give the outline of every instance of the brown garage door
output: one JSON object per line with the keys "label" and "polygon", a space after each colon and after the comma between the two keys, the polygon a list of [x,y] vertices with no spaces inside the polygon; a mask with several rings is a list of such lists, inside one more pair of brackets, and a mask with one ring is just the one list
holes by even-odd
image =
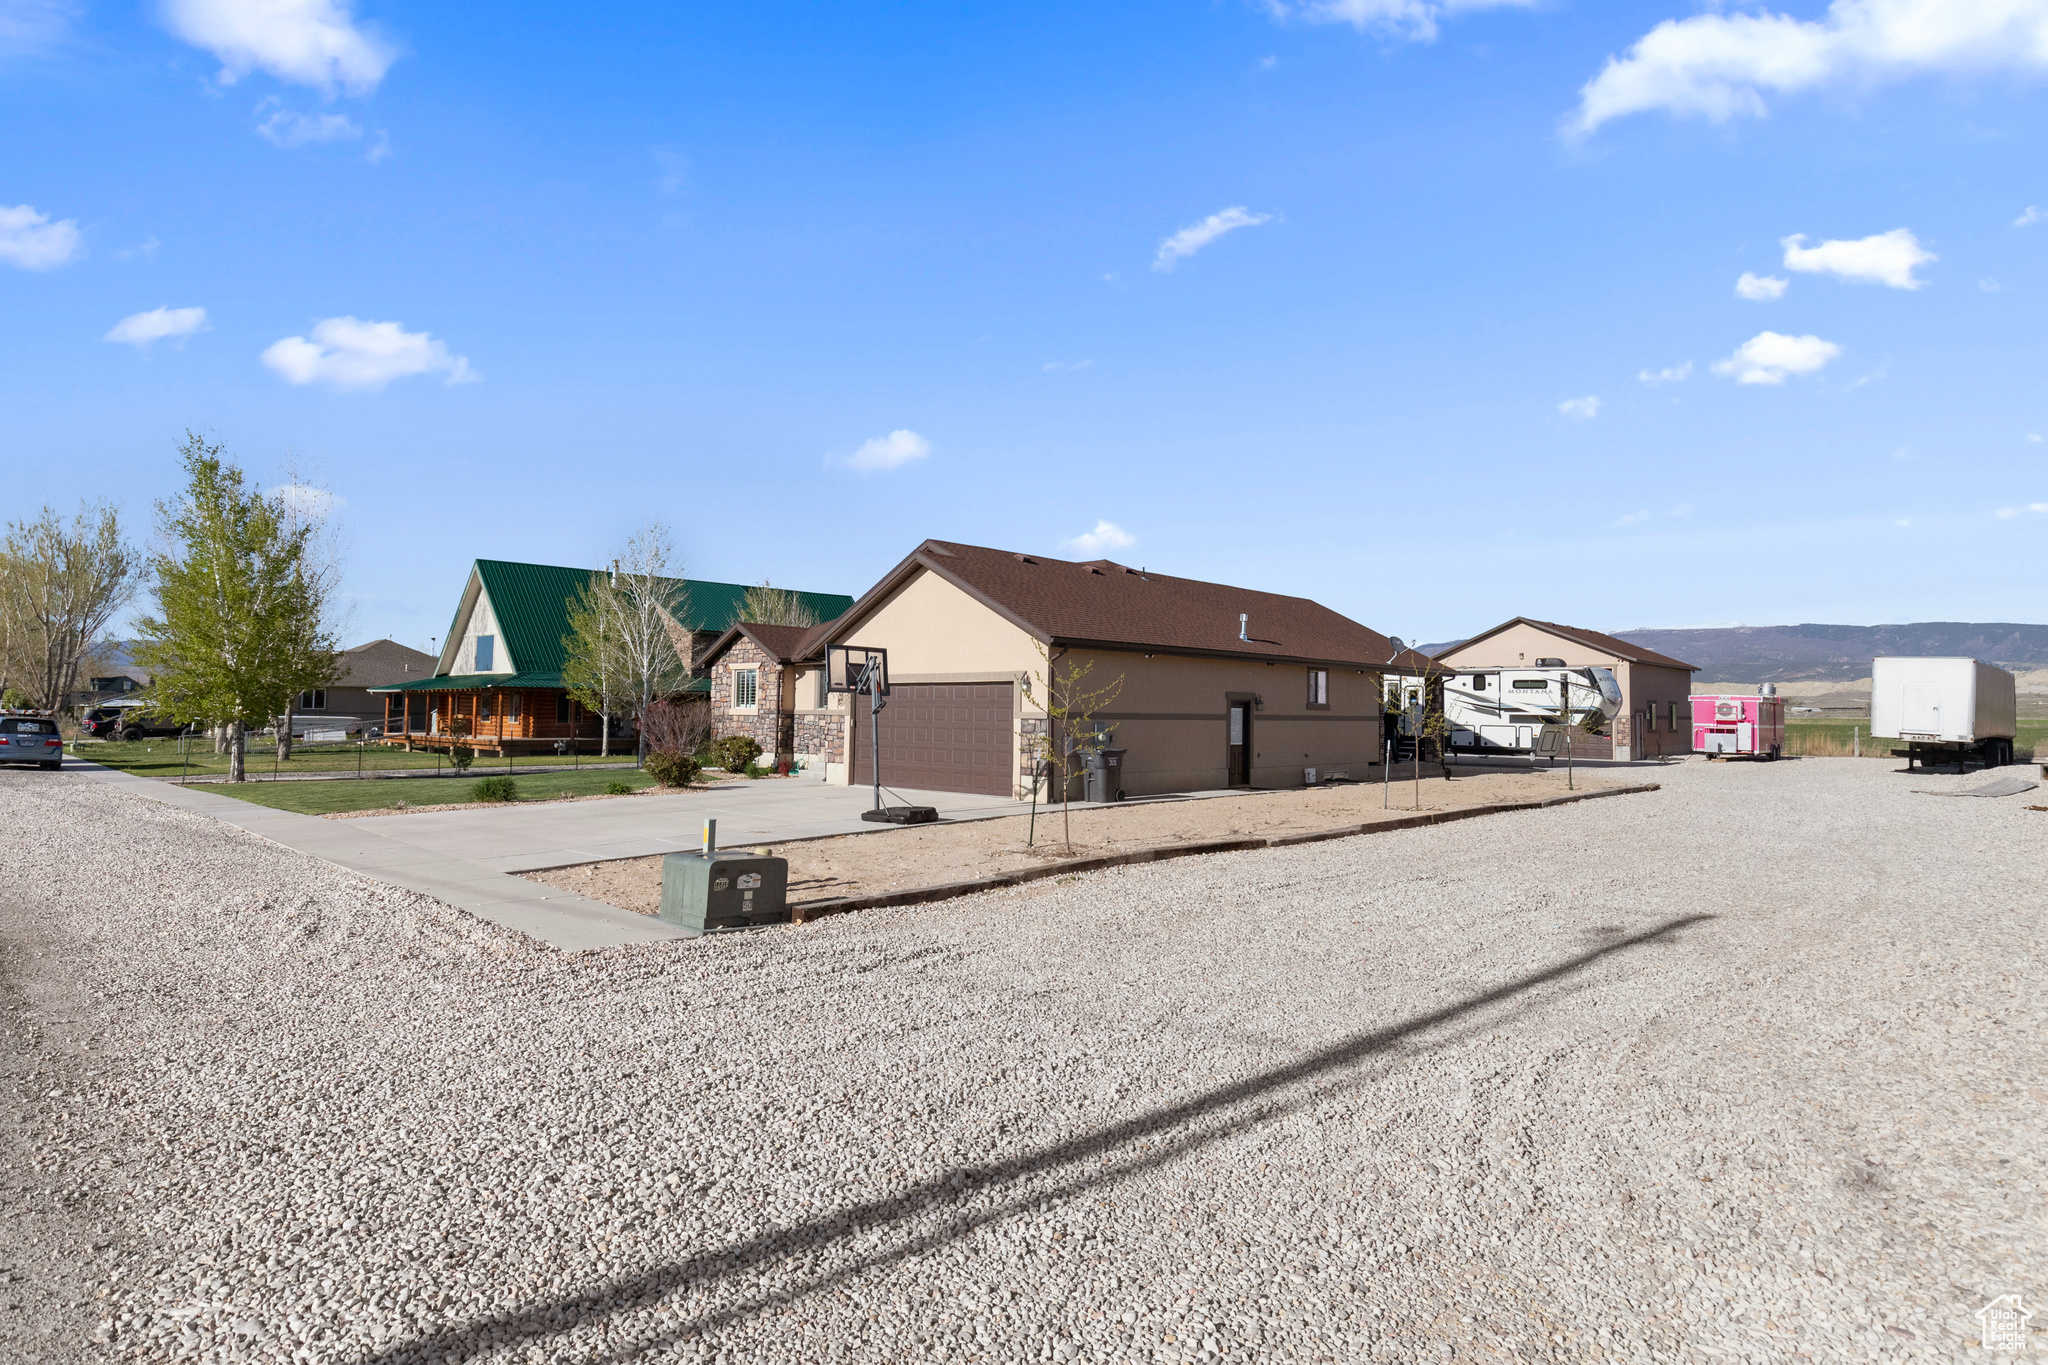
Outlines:
{"label": "brown garage door", "polygon": [[[894,685],[879,720],[883,784],[901,789],[964,792],[1009,796],[1014,791],[1013,684],[993,683]],[[857,709],[855,783],[872,783],[873,739],[864,697],[850,698]]]}

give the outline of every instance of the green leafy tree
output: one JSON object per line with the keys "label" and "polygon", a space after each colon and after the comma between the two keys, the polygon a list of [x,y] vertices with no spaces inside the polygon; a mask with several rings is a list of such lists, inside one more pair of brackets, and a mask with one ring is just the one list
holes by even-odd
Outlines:
{"label": "green leafy tree", "polygon": [[1058,772],[1064,844],[1071,849],[1070,795],[1075,766],[1081,755],[1117,728],[1097,722],[1095,716],[1116,702],[1124,686],[1124,674],[1092,688],[1086,685],[1096,666],[1096,660],[1071,660],[1064,651],[1055,658],[1045,644],[1033,641],[1044,667],[1023,679],[1024,700],[1046,713],[1047,727],[1031,746],[1042,764]]}
{"label": "green leafy tree", "polygon": [[141,576],[142,556],[124,542],[115,510],[103,504],[83,506],[68,529],[54,510],[45,506],[36,520],[9,523],[0,544],[0,685],[30,708],[59,711],[92,660],[113,617],[132,600]]}
{"label": "green leafy tree", "polygon": [[139,620],[135,661],[154,676],[149,707],[175,721],[220,723],[228,728],[231,781],[245,780],[247,728],[277,718],[299,691],[329,686],[338,674],[336,645],[309,574],[306,545],[314,529],[293,515],[284,500],[248,484],[241,470],[223,458],[221,447],[189,432],[180,450],[188,484],[178,498],[158,504],[158,545],[148,564],[154,609]]}

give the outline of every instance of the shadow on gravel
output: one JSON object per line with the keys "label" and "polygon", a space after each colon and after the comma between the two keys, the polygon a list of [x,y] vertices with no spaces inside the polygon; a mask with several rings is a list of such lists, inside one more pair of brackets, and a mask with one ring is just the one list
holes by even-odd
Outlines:
{"label": "shadow on gravel", "polygon": [[630,1277],[594,1284],[588,1290],[385,1347],[362,1358],[367,1365],[403,1365],[407,1362],[459,1362],[505,1343],[562,1333],[597,1317],[655,1302],[671,1291],[708,1281],[757,1273],[772,1261],[815,1257],[835,1244],[963,1205],[976,1191],[1087,1166],[1052,1188],[1039,1187],[992,1207],[964,1208],[937,1226],[914,1232],[896,1246],[810,1278],[802,1284],[614,1342],[585,1361],[630,1361],[648,1351],[839,1285],[864,1271],[932,1251],[1050,1198],[1062,1198],[1139,1173],[1240,1131],[1308,1107],[1313,1096],[1280,1099],[1277,1093],[1384,1054],[1412,1037],[1583,971],[1608,957],[1657,943],[1717,916],[1699,914],[1675,918],[1646,931],[1617,936],[1572,957],[1402,1023],[1353,1035],[1294,1061],[1119,1123],[998,1162],[955,1167],[902,1192]]}

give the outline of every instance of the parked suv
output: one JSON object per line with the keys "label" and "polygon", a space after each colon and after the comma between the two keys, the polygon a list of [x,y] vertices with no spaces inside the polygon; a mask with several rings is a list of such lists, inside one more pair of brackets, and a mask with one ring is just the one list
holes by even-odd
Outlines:
{"label": "parked suv", "polygon": [[182,724],[146,713],[138,704],[96,707],[87,712],[81,723],[83,732],[98,739],[136,741],[147,737],[174,736],[180,734],[185,728]]}
{"label": "parked suv", "polygon": [[54,720],[36,717],[0,716],[0,763],[16,763],[35,762],[45,769],[54,770],[60,768],[63,751],[59,728]]}

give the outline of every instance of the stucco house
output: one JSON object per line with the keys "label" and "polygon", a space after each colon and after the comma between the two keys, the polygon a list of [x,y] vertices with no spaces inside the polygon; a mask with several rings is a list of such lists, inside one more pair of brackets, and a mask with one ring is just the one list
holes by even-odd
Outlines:
{"label": "stucco house", "polygon": [[1541,659],[1558,659],[1563,667],[1606,667],[1612,670],[1622,692],[1622,707],[1610,735],[1588,741],[1582,737],[1574,740],[1574,754],[1583,758],[1639,759],[1691,751],[1690,693],[1696,667],[1598,631],[1517,617],[1436,654],[1438,664],[1453,671],[1536,667]]}
{"label": "stucco house", "polygon": [[[1085,688],[1121,681],[1121,694],[1093,719],[1113,729],[1110,745],[1127,750],[1120,785],[1131,795],[1238,787],[1301,786],[1307,769],[1363,776],[1380,752],[1382,675],[1426,667],[1423,656],[1394,649],[1388,638],[1309,599],[1180,578],[1106,560],[1079,562],[949,542],[926,541],[834,621],[807,631],[739,624],[721,635],[704,656],[719,732],[752,734],[768,752],[841,783],[867,783],[878,738],[885,784],[903,789],[1027,796],[1048,722],[1042,705],[1047,669],[1094,661]],[[865,700],[826,692],[826,649],[835,643],[887,649],[892,690],[873,735]]]}
{"label": "stucco house", "polygon": [[[468,744],[487,754],[553,752],[559,742],[590,753],[602,743],[604,720],[568,694],[561,678],[570,605],[580,588],[603,570],[479,559],[473,563],[443,645],[427,676],[371,689],[383,701],[385,743],[438,749],[451,743],[450,722],[459,717],[470,724]],[[690,620],[668,622],[678,652],[694,660],[738,616],[746,585],[681,579]],[[853,599],[843,594],[799,592],[795,597],[823,621],[846,611]],[[631,745],[630,726],[613,717],[613,746]],[[708,693],[710,685],[700,669],[687,691]]]}
{"label": "stucco house", "polygon": [[340,651],[338,677],[330,687],[303,692],[294,701],[293,729],[299,733],[326,728],[354,731],[383,723],[386,708],[382,694],[372,690],[427,678],[434,674],[435,657],[384,638]]}

